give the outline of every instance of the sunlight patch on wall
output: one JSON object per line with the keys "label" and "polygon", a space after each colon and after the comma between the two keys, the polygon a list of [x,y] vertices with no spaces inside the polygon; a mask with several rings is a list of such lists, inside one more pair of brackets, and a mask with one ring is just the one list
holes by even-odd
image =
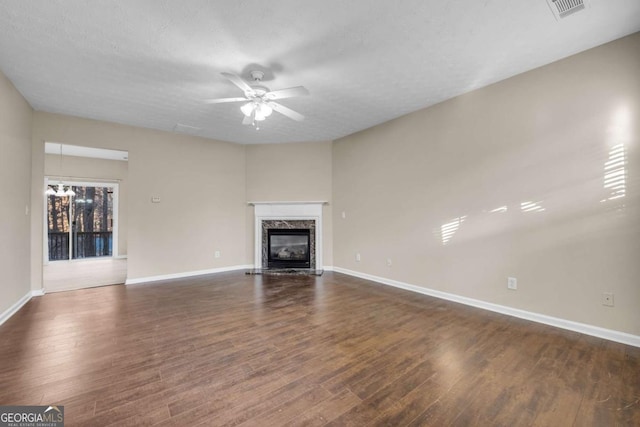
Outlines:
{"label": "sunlight patch on wall", "polygon": [[626,196],[626,182],[625,178],[626,172],[625,168],[627,159],[624,144],[619,144],[611,148],[608,159],[605,163],[604,170],[604,187],[608,192],[608,196],[600,202],[622,198]]}
{"label": "sunlight patch on wall", "polygon": [[600,201],[604,202],[624,198],[626,195],[626,172],[627,156],[625,143],[629,141],[631,132],[630,127],[630,112],[628,108],[621,108],[613,114],[611,127],[607,130],[608,138],[607,142],[610,147],[607,160],[604,165],[604,188],[606,191],[606,197]]}
{"label": "sunlight patch on wall", "polygon": [[520,206],[521,211],[526,212],[540,212],[545,211],[545,207],[544,209],[540,204],[542,202],[537,202],[527,201],[521,203]]}
{"label": "sunlight patch on wall", "polygon": [[491,213],[502,213],[507,212],[508,208],[506,205],[504,206],[502,206],[489,211]]}
{"label": "sunlight patch on wall", "polygon": [[457,218],[447,223],[443,224],[440,228],[440,232],[442,244],[445,245],[450,242],[450,241],[458,230],[463,222],[467,217],[466,215]]}

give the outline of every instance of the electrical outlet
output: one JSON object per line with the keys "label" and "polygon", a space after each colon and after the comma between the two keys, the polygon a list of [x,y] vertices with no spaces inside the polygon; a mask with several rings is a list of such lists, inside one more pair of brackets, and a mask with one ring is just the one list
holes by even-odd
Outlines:
{"label": "electrical outlet", "polygon": [[361,261],[361,257],[360,253],[356,253],[355,258],[356,261],[359,262]]}
{"label": "electrical outlet", "polygon": [[602,295],[602,305],[612,307],[614,306],[614,294],[609,292],[604,292]]}
{"label": "electrical outlet", "polygon": [[517,290],[517,278],[513,277],[508,277],[507,284],[508,289],[513,290]]}
{"label": "electrical outlet", "polygon": [[389,257],[386,261],[387,266],[391,267],[392,265],[392,261]]}
{"label": "electrical outlet", "polygon": [[221,256],[221,252],[219,251],[215,251],[214,253],[214,257],[216,258],[220,258]]}

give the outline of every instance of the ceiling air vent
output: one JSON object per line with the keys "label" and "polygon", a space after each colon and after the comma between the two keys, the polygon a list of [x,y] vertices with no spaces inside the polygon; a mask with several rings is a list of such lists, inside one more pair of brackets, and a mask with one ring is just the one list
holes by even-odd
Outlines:
{"label": "ceiling air vent", "polygon": [[546,0],[557,20],[568,16],[581,10],[585,9],[585,0]]}
{"label": "ceiling air vent", "polygon": [[202,128],[186,125],[178,123],[174,126],[173,131],[177,133],[179,133],[197,136],[201,132]]}

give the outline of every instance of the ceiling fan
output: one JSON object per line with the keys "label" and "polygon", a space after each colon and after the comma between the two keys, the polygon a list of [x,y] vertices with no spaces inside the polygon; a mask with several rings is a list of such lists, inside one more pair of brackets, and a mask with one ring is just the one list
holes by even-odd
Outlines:
{"label": "ceiling fan", "polygon": [[288,108],[274,100],[289,98],[300,96],[309,95],[309,91],[302,86],[294,87],[272,91],[261,84],[265,73],[258,71],[251,71],[250,75],[254,81],[249,84],[236,74],[224,72],[220,73],[244,92],[244,97],[226,98],[204,100],[206,104],[213,104],[235,102],[247,102],[240,108],[245,116],[242,122],[245,125],[252,125],[256,126],[256,121],[263,121],[275,111],[287,117],[297,121],[304,121],[304,116],[297,112]]}

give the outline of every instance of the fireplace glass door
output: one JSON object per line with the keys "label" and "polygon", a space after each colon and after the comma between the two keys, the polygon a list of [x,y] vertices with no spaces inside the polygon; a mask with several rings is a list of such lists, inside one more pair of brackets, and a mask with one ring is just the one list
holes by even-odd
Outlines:
{"label": "fireplace glass door", "polygon": [[310,229],[274,229],[268,231],[268,268],[310,268]]}

